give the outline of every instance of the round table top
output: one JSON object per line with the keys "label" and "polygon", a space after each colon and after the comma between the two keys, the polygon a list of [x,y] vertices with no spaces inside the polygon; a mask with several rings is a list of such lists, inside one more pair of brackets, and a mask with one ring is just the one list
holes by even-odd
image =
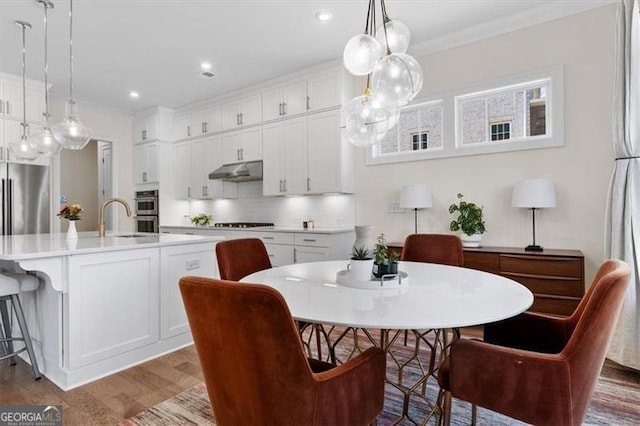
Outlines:
{"label": "round table top", "polygon": [[381,289],[379,282],[372,282],[372,289],[352,288],[336,283],[337,273],[346,269],[349,260],[293,264],[260,271],[244,277],[241,282],[266,284],[278,290],[284,297],[294,318],[309,322],[365,328],[388,329],[421,329],[462,327],[484,324],[512,317],[527,310],[533,304],[533,295],[527,288],[517,282],[501,276],[466,268],[418,262],[400,262],[399,270],[407,273],[407,279],[394,288]]}

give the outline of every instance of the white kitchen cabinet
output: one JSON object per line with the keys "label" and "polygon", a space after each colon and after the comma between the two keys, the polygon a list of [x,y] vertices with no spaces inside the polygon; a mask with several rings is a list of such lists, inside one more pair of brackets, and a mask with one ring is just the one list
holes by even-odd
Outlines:
{"label": "white kitchen cabinet", "polygon": [[[68,357],[68,367],[72,369],[84,366],[140,348],[158,341],[159,335],[159,317],[160,266],[158,249],[142,249],[116,252],[72,256],[68,256],[69,270],[68,282],[69,286],[65,301],[68,311],[65,321],[73,326],[68,327],[69,333],[66,340],[70,350],[64,355]],[[109,277],[107,286],[104,278]]]}
{"label": "white kitchen cabinet", "polygon": [[[22,82],[23,77],[4,73],[0,73],[0,118],[12,118],[21,121],[23,120],[23,105]],[[26,118],[28,122],[40,123],[43,118],[42,114],[45,110],[45,101],[44,84],[40,82],[32,80],[27,80],[25,93],[26,105]]]}
{"label": "white kitchen cabinet", "polygon": [[307,194],[328,193],[354,193],[354,169],[353,146],[341,138],[340,131],[340,111],[333,110],[308,116],[307,128],[308,132],[308,181]]}
{"label": "white kitchen cabinet", "polygon": [[197,137],[218,132],[222,130],[222,118],[220,106],[202,108],[191,111],[183,112],[176,114],[173,121],[173,140],[181,140],[193,137]]}
{"label": "white kitchen cabinet", "polygon": [[159,142],[154,142],[145,144],[134,146],[134,183],[136,184],[157,183],[159,179],[158,168]]}
{"label": "white kitchen cabinet", "polygon": [[260,123],[262,120],[262,97],[260,93],[258,93],[233,100],[222,105],[222,126],[223,130],[233,129],[238,127],[247,126]]}
{"label": "white kitchen cabinet", "polygon": [[321,261],[330,260],[330,251],[328,248],[318,247],[301,247],[295,246],[294,261],[296,263],[318,262]]}
{"label": "white kitchen cabinet", "polygon": [[301,80],[274,87],[263,92],[262,111],[262,120],[266,121],[293,116],[307,111],[307,80]]}
{"label": "white kitchen cabinet", "polygon": [[174,186],[176,199],[200,199],[223,198],[237,198],[237,184],[232,182],[226,182],[219,180],[209,180],[208,174],[222,165],[222,139],[221,135],[217,135],[192,141],[179,142],[174,145],[175,174]]}
{"label": "white kitchen cabinet", "polygon": [[216,262],[211,261],[212,253],[211,244],[206,243],[172,247],[161,247],[160,252],[160,260],[163,272],[160,278],[160,338],[165,339],[185,333],[190,331],[188,322],[179,288],[179,281],[183,276],[192,275],[214,278],[218,276]]}
{"label": "white kitchen cabinet", "polygon": [[352,90],[351,85],[344,84],[346,79],[342,70],[330,70],[310,77],[307,81],[307,89],[308,101],[307,108],[311,111],[317,111],[327,108],[340,106],[345,99],[343,94],[348,90]]}
{"label": "white kitchen cabinet", "polygon": [[236,163],[262,160],[262,126],[225,133],[222,136],[223,164],[232,164]]}
{"label": "white kitchen cabinet", "polygon": [[263,126],[263,195],[267,196],[274,195],[287,195],[302,194],[306,192],[307,184],[307,120],[304,116]]}
{"label": "white kitchen cabinet", "polygon": [[144,143],[149,141],[160,140],[168,141],[172,139],[173,135],[172,129],[173,127],[173,111],[167,108],[161,107],[155,107],[144,111],[136,112],[134,119],[134,143]]}

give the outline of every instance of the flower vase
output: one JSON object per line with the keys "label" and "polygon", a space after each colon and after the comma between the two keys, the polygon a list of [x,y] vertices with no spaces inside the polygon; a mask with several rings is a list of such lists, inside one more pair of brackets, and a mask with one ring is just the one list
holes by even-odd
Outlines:
{"label": "flower vase", "polygon": [[69,221],[66,240],[77,240],[78,238],[75,222],[74,220],[69,220]]}

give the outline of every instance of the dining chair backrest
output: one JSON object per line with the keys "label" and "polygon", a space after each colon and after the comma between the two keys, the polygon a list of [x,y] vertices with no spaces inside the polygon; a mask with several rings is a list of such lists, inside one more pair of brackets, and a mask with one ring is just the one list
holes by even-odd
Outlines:
{"label": "dining chair backrest", "polygon": [[224,280],[238,281],[248,275],[261,270],[268,269],[272,267],[270,259],[265,246],[262,240],[257,238],[243,238],[223,241],[216,244],[216,253],[218,264],[220,278]]}
{"label": "dining chair backrest", "polygon": [[435,234],[413,234],[406,237],[403,247],[400,260],[441,264],[455,266],[463,266],[463,248],[461,239],[455,235]]}
{"label": "dining chair backrest", "polygon": [[179,286],[217,425],[256,425],[265,424],[314,425],[337,424],[364,425],[374,420],[382,409],[384,396],[385,353],[378,348],[372,348],[342,365],[323,372],[313,373],[305,354],[299,334],[284,298],[277,290],[262,284],[248,284],[202,277],[187,276],[180,279]]}

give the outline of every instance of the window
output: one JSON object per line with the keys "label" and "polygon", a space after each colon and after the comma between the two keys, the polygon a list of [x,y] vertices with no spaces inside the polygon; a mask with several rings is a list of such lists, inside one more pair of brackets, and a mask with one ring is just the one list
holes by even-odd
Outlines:
{"label": "window", "polygon": [[500,123],[494,123],[490,124],[490,129],[491,141],[503,140],[510,139],[511,130],[510,132],[511,122],[502,122]]}
{"label": "window", "polygon": [[411,104],[401,108],[399,120],[395,127],[388,132],[380,142],[367,151],[366,165],[471,155],[529,149],[564,146],[564,71],[562,66],[552,68],[528,72],[511,76],[434,96],[417,99]]}

